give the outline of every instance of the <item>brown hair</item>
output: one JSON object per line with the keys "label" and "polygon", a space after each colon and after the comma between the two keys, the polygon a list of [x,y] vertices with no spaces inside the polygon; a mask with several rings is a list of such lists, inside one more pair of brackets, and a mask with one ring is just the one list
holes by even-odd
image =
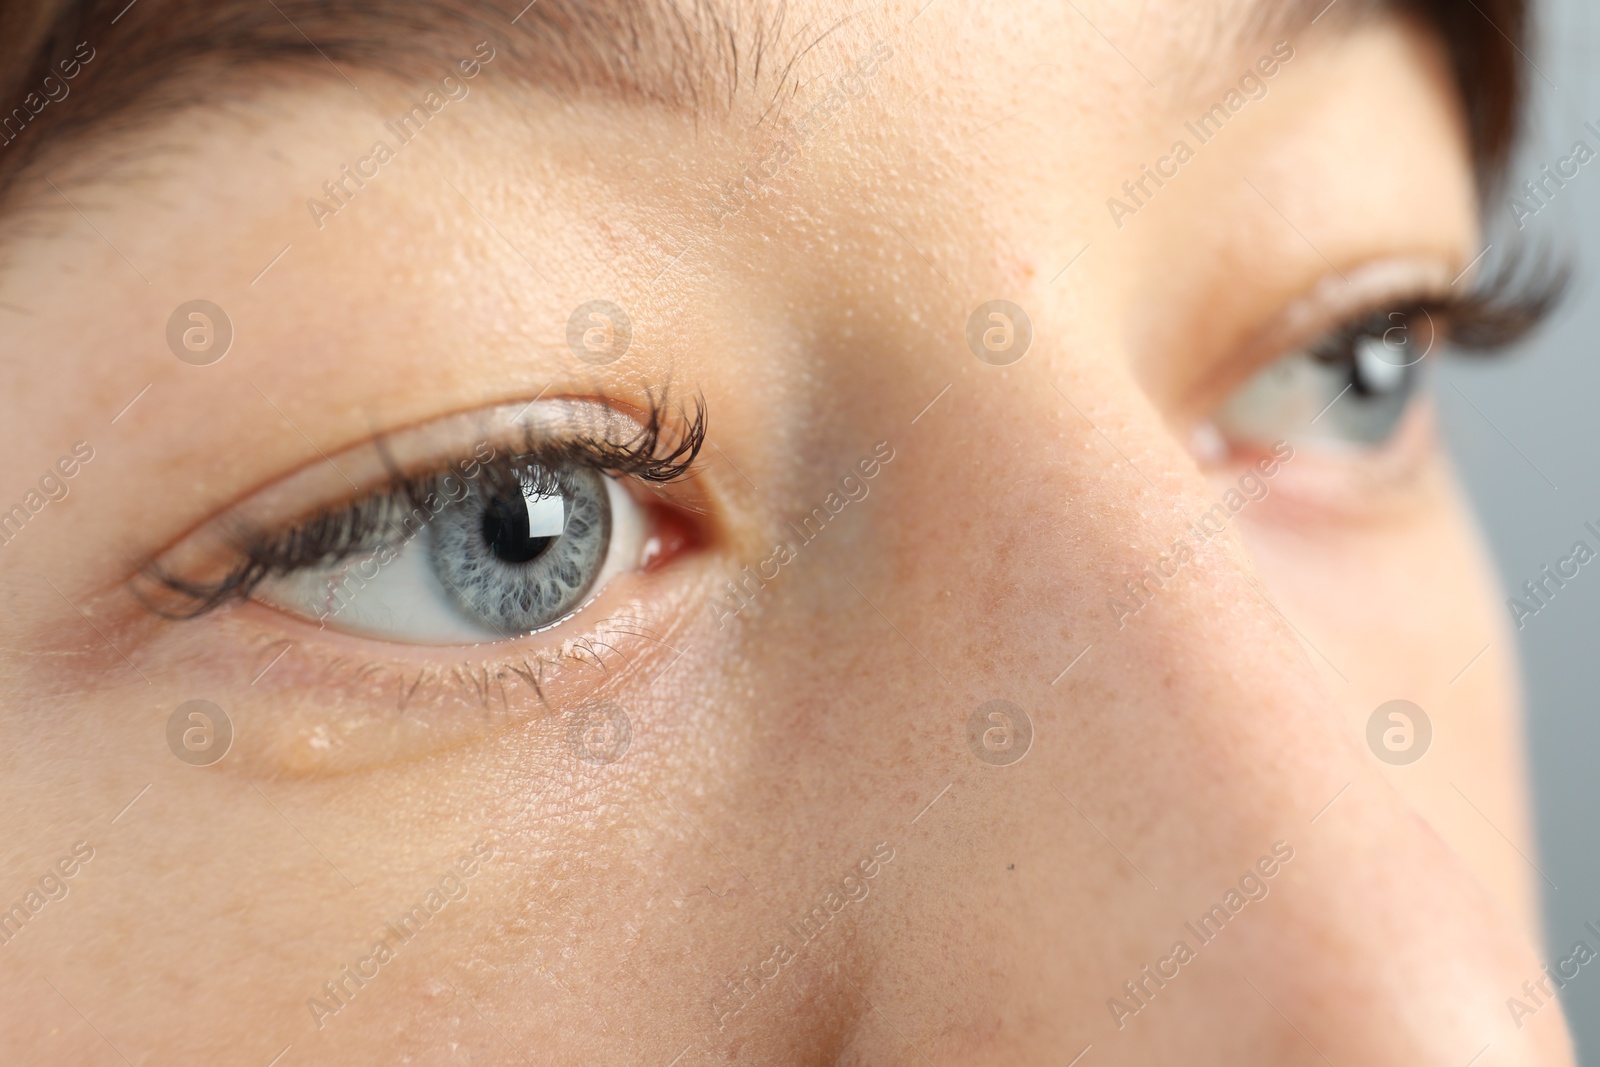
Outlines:
{"label": "brown hair", "polygon": [[1501,178],[1517,136],[1526,95],[1525,50],[1532,31],[1528,0],[1406,0],[1404,7],[1422,19],[1442,37],[1452,61],[1459,93],[1463,102],[1481,188],[1489,192]]}

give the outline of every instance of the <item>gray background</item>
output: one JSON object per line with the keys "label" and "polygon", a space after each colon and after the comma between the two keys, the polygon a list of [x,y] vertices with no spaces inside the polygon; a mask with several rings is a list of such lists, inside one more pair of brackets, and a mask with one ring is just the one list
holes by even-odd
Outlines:
{"label": "gray background", "polygon": [[[1600,170],[1599,158],[1586,166],[1520,236],[1548,239],[1574,259],[1579,270],[1567,302],[1549,326],[1507,358],[1483,366],[1445,360],[1436,388],[1444,429],[1500,571],[1505,596],[1569,549],[1580,536],[1596,544],[1581,526],[1586,519],[1600,528],[1600,466],[1593,454],[1600,435],[1594,400],[1600,392],[1600,365],[1594,340],[1600,327]],[[1527,699],[1541,870],[1559,889],[1545,887],[1547,960],[1565,955],[1579,938],[1600,949],[1582,923],[1600,920],[1600,725],[1594,697],[1600,685],[1600,570],[1600,561],[1585,567],[1518,635]],[[1540,34],[1526,71],[1535,96],[1528,132],[1511,173],[1513,187],[1566,154],[1580,137],[1600,151],[1600,140],[1582,127],[1587,120],[1600,127],[1600,93],[1591,73],[1600,20],[1591,0],[1547,0],[1539,5]],[[1590,964],[1561,994],[1586,1067],[1600,1067],[1600,966]],[[1497,244],[1517,230],[1504,195],[1488,205],[1489,239]],[[1462,18],[1482,17],[1464,4]]]}

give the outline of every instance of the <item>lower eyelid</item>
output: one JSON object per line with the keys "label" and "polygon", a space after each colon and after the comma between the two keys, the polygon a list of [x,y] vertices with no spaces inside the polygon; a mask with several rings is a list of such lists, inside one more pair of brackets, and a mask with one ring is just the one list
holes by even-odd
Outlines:
{"label": "lower eyelid", "polygon": [[[233,694],[237,733],[255,738],[254,744],[239,747],[239,763],[244,774],[326,778],[396,761],[420,758],[538,720],[557,719],[596,700],[627,701],[621,694],[636,684],[647,685],[677,659],[685,643],[672,636],[676,620],[687,619],[687,583],[640,571],[646,528],[639,521],[614,531],[624,549],[597,579],[595,595],[554,627],[519,639],[472,646],[398,645],[390,641],[317,630],[312,623],[296,619],[291,632],[281,612],[256,603],[218,614],[203,639],[208,647],[249,648],[252,652],[217,672],[219,704]],[[551,727],[553,763],[571,755],[560,748],[563,726]],[[280,653],[284,656],[255,684],[246,684]],[[607,479],[609,493],[628,493],[618,480]],[[646,509],[642,502],[631,510],[637,520]]]}
{"label": "lower eyelid", "polygon": [[[685,604],[641,575],[645,588],[632,589],[629,597],[604,597],[588,626],[576,627],[576,617],[544,634],[492,645],[456,647],[403,646],[324,631],[300,622],[286,629],[282,612],[257,604],[244,604],[215,615],[202,647],[227,651],[170,667],[232,716],[239,743],[227,763],[246,776],[324,778],[433,755],[538,720],[556,720],[599,699],[627,704],[626,691],[654,680],[678,655],[683,643],[673,635]],[[550,730],[552,764],[570,755],[558,746],[565,735],[557,725]],[[182,649],[184,628],[176,628],[173,648]]]}
{"label": "lower eyelid", "polygon": [[[1296,442],[1293,457],[1280,463],[1274,475],[1266,480],[1270,494],[1259,503],[1252,503],[1242,514],[1251,521],[1295,526],[1319,534],[1340,524],[1362,524],[1413,515],[1433,504],[1448,486],[1433,406],[1427,392],[1419,392],[1402,418],[1391,441],[1375,448],[1325,449]],[[1250,450],[1211,466],[1213,485],[1219,496],[1228,488],[1237,488],[1237,481],[1258,453]]]}

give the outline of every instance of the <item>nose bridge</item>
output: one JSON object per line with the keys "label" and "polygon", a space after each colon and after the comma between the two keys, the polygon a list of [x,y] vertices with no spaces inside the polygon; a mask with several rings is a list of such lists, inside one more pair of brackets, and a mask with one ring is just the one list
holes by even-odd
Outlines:
{"label": "nose bridge", "polygon": [[1241,927],[1241,948],[1227,963],[1239,980],[1254,983],[1243,1014],[1270,1030],[1296,1029],[1303,1060],[1363,1063],[1470,1062],[1474,1056],[1505,1065],[1570,1063],[1559,1006],[1548,1000],[1538,1026],[1529,1025],[1508,1009],[1508,998],[1522,996],[1525,980],[1542,977],[1537,958],[1512,918],[1471,875],[1463,861],[1378,776],[1364,773],[1300,828],[1295,858],[1281,873],[1275,909],[1267,909],[1258,928]]}
{"label": "nose bridge", "polygon": [[[1274,1047],[1276,1063],[1463,1064],[1489,1046],[1500,1064],[1570,1063],[1559,1008],[1548,991],[1524,994],[1524,982],[1542,980],[1539,961],[1517,925],[1422,818],[1363,759],[1321,697],[1309,663],[1278,634],[1256,605],[1219,606],[1215,589],[1190,594],[1239,637],[1196,651],[1192,615],[1177,621],[1151,614],[1137,651],[1120,657],[1097,645],[1069,675],[1079,673],[1097,651],[1109,653],[1056,704],[1067,737],[1055,780],[1082,822],[1075,832],[1104,840],[1106,866],[1144,907],[1109,907],[1107,921],[1125,921],[1132,934],[1098,981],[1104,1012],[1096,1012],[1114,1062],[1257,1062],[1262,1047]],[[1536,1021],[1509,1009],[1511,997],[1542,1013]],[[1202,1054],[1190,1045],[1196,1031],[1214,1034]]]}

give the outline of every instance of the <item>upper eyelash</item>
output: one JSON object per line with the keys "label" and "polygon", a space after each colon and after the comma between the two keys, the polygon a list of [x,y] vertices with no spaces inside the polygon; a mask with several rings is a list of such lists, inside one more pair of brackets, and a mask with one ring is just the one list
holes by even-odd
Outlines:
{"label": "upper eyelash", "polygon": [[1452,349],[1479,356],[1492,356],[1528,335],[1551,315],[1565,295],[1571,280],[1570,264],[1518,247],[1468,293],[1420,297],[1397,307],[1389,303],[1350,318],[1311,344],[1307,350],[1317,360],[1332,363],[1348,362],[1353,342],[1362,337],[1387,337],[1397,314],[1405,321],[1422,313],[1441,321]]}
{"label": "upper eyelash", "polygon": [[1568,292],[1572,276],[1571,263],[1519,244],[1468,293],[1419,301],[1414,310],[1422,309],[1443,316],[1447,323],[1447,337],[1453,349],[1477,355],[1490,355],[1524,338],[1550,317]]}
{"label": "upper eyelash", "polygon": [[[563,449],[573,450],[569,458],[589,462],[598,469],[659,484],[679,479],[690,471],[705,441],[708,427],[706,407],[703,396],[696,396],[693,417],[682,409],[670,410],[666,392],[659,398],[647,391],[646,418],[636,434],[623,439],[580,436],[566,442],[544,443],[538,449],[530,438],[527,450],[549,456],[560,455]],[[679,433],[667,434],[668,422],[681,419]],[[674,439],[677,443],[663,452],[665,445]]]}
{"label": "upper eyelash", "polygon": [[[135,587],[134,593],[148,609],[161,617],[180,620],[199,617],[228,603],[248,599],[262,581],[313,566],[334,564],[367,548],[374,535],[393,531],[397,514],[414,510],[455,468],[448,464],[420,474],[403,474],[389,461],[380,439],[378,444],[393,472],[389,482],[363,497],[322,509],[281,531],[243,534],[236,548],[239,560],[222,578],[208,582],[186,579],[152,560],[139,573],[149,588]],[[576,464],[658,485],[680,479],[691,471],[706,438],[708,423],[703,396],[696,399],[693,415],[669,408],[665,392],[659,399],[651,392],[645,418],[636,433],[624,437],[579,435],[566,440],[544,441],[528,430],[521,451],[484,462],[475,479],[495,491],[522,484],[518,471],[535,466],[541,479],[535,490],[541,495],[560,487],[563,465]],[[678,432],[668,434],[669,423],[681,420]],[[161,601],[152,593],[169,594]]]}
{"label": "upper eyelash", "polygon": [[1568,293],[1573,273],[1570,261],[1519,244],[1468,294],[1458,300],[1447,300],[1429,308],[1443,312],[1449,318],[1449,338],[1454,348],[1476,354],[1491,354],[1522,339],[1548,319]]}

